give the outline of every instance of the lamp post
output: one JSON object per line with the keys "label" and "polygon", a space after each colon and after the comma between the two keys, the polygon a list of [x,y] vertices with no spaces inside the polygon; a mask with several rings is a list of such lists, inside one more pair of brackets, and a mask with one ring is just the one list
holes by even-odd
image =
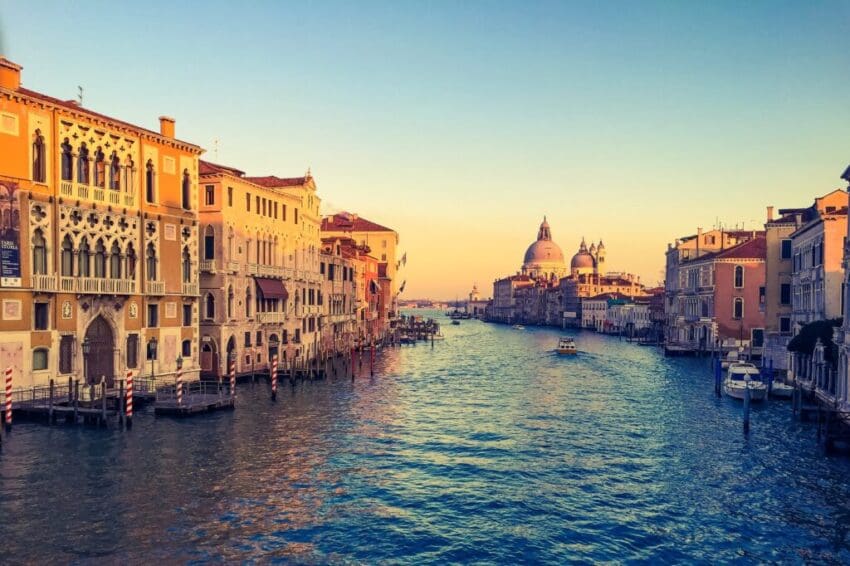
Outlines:
{"label": "lamp post", "polygon": [[151,379],[154,380],[154,363],[156,359],[157,355],[158,342],[156,337],[153,337],[149,342],[149,347],[151,366]]}
{"label": "lamp post", "polygon": [[83,378],[87,380],[87,359],[90,352],[91,346],[89,338],[86,336],[82,343],[83,365]]}

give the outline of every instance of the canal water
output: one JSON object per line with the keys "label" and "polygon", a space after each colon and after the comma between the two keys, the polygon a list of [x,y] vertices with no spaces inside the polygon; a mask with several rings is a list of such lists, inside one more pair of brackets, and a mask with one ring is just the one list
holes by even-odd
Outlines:
{"label": "canal water", "polygon": [[240,384],[236,411],[178,420],[140,413],[131,432],[19,423],[5,439],[0,460],[0,529],[3,562],[221,562],[370,563],[674,561],[850,562],[850,464],[847,459],[823,456],[816,447],[814,426],[792,420],[788,403],[774,402],[754,409],[750,438],[743,438],[741,403],[714,397],[711,373],[706,360],[666,359],[653,349],[590,333],[575,333],[581,354],[570,360],[552,354],[560,332],[548,328],[519,330],[469,320],[452,327],[444,319],[445,342],[385,350],[371,379],[365,362],[362,377],[285,385],[272,405],[266,384]]}

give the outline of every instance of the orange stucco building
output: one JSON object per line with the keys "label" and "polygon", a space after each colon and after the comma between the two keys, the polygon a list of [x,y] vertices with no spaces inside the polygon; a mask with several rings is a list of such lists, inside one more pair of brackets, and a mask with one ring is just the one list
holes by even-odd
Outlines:
{"label": "orange stucco building", "polygon": [[196,214],[199,146],[176,139],[174,119],[161,117],[159,131],[152,131],[23,87],[20,66],[0,57],[0,268],[0,366],[13,368],[16,387],[41,384],[54,377],[61,380],[73,377],[92,383],[104,378],[110,382],[129,368],[140,374],[173,375],[179,357],[184,359],[187,376],[197,369],[198,226]]}

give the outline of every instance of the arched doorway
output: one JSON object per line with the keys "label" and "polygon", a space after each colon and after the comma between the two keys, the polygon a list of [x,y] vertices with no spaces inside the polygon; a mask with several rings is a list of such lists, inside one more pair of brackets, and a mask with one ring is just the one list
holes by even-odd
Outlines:
{"label": "arched doorway", "polygon": [[87,330],[84,339],[88,344],[89,353],[86,358],[86,373],[85,377],[88,384],[98,384],[102,376],[106,378],[107,387],[113,387],[114,375],[114,353],[115,345],[113,332],[109,324],[101,315],[92,321]]}
{"label": "arched doorway", "polygon": [[216,345],[210,336],[203,336],[202,340],[200,357],[201,377],[205,378],[218,379],[220,370],[219,359]]}

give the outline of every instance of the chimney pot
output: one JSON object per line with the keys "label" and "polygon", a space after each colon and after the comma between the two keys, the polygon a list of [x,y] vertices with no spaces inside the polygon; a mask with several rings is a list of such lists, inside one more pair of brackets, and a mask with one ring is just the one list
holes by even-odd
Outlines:
{"label": "chimney pot", "polygon": [[159,116],[160,126],[160,132],[163,137],[172,138],[172,140],[175,136],[175,121],[173,118],[166,116]]}
{"label": "chimney pot", "polygon": [[20,87],[21,81],[21,74],[22,66],[15,63],[0,55],[0,88],[3,88],[11,90],[16,90]]}
{"label": "chimney pot", "polygon": [[768,222],[774,221],[773,220],[774,210],[774,206],[767,206],[767,218]]}

